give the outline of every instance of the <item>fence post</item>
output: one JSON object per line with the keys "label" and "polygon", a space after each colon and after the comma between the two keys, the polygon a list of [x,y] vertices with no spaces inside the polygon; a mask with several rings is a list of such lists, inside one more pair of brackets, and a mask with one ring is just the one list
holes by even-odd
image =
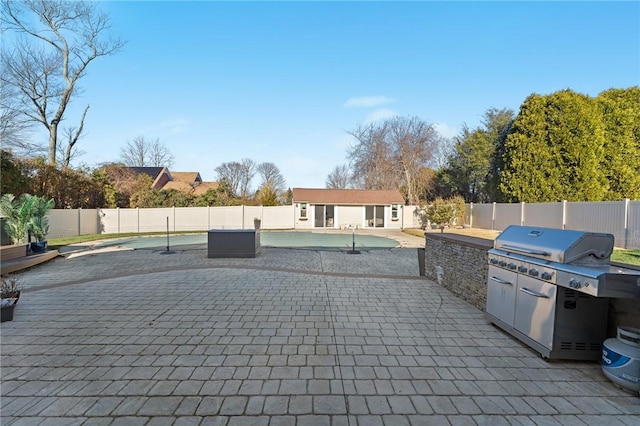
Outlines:
{"label": "fence post", "polygon": [[520,222],[520,225],[523,226],[525,225],[525,202],[521,202]]}
{"label": "fence post", "polygon": [[474,203],[472,202],[470,202],[469,219],[469,224],[470,228],[473,228],[473,209]]}
{"label": "fence post", "polygon": [[562,229],[566,229],[566,218],[567,202],[566,200],[562,200],[561,202],[562,208]]}
{"label": "fence post", "polygon": [[491,230],[493,230],[495,229],[495,225],[496,207],[496,202],[493,202],[492,205],[492,217]]}
{"label": "fence post", "polygon": [[140,233],[140,220],[139,207],[136,207],[137,217],[137,233]]}
{"label": "fence post", "polygon": [[117,207],[117,232],[118,234],[121,233],[120,226],[120,207]]}
{"label": "fence post", "polygon": [[77,236],[80,236],[81,234],[81,208],[78,208],[77,211]]}
{"label": "fence post", "polygon": [[623,198],[624,208],[624,243],[623,248],[627,249],[629,244],[629,213],[630,199],[626,198],[624,200]]}

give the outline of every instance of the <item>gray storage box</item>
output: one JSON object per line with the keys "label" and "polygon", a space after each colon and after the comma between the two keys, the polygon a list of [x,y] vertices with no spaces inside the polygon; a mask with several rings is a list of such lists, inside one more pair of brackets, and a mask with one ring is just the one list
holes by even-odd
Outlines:
{"label": "gray storage box", "polygon": [[249,229],[245,230],[239,229],[213,229],[208,231],[208,258],[255,258],[260,251],[260,229]]}

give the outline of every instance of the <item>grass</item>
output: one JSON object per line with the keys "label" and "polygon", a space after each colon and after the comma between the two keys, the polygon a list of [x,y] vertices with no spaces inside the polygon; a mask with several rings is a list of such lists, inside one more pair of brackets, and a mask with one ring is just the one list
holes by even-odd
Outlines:
{"label": "grass", "polygon": [[640,250],[635,250],[615,249],[611,256],[611,261],[627,264],[633,265],[640,266]]}

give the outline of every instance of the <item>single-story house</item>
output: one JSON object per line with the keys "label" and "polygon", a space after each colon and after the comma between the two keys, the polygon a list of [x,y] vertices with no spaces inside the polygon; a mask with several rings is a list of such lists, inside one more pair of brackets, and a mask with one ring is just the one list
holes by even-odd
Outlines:
{"label": "single-story house", "polygon": [[172,189],[198,196],[204,194],[210,189],[218,189],[218,182],[204,182],[198,172],[170,172],[167,167],[130,167],[130,169],[136,173],[143,173],[149,175],[153,180],[152,189],[163,190],[168,190]]}
{"label": "single-story house", "polygon": [[402,229],[404,198],[398,190],[374,190],[293,188],[293,200],[296,228],[333,228],[338,229],[353,226],[360,228],[391,228]]}

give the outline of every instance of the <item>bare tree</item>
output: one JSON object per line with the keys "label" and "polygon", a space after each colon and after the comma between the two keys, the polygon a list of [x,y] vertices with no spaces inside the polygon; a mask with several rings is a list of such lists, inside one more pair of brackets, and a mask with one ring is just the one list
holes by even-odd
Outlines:
{"label": "bare tree", "polygon": [[418,178],[420,170],[431,162],[441,137],[433,126],[416,117],[409,118],[395,117],[389,120],[389,143],[393,150],[393,160],[402,175],[402,181],[405,188],[407,201],[411,204],[419,204],[419,199],[418,195],[421,191]]}
{"label": "bare tree", "polygon": [[286,186],[286,182],[284,178],[278,168],[274,163],[266,162],[257,165],[256,170],[261,179],[260,187],[263,188],[266,186],[270,188],[278,194],[284,191]]}
{"label": "bare tree", "polygon": [[15,31],[20,37],[13,49],[2,49],[2,83],[13,87],[20,96],[20,103],[16,106],[18,111],[30,121],[41,123],[49,133],[48,150],[48,162],[55,165],[58,140],[58,130],[72,97],[80,92],[78,82],[85,73],[89,64],[97,58],[110,55],[121,49],[124,45],[123,40],[107,38],[110,26],[108,16],[98,10],[95,2],[52,0],[25,0],[18,2],[10,0],[2,0],[2,21],[8,30]]}
{"label": "bare tree", "polygon": [[424,179],[418,177],[422,168],[429,165],[433,160],[433,155],[441,139],[439,133],[429,124],[416,117],[394,117],[379,123],[374,123],[365,127],[361,127],[349,133],[355,138],[356,142],[348,152],[349,159],[353,165],[354,178],[358,185],[366,189],[402,189],[409,203],[417,203],[419,196],[425,192],[420,186],[424,183]]}
{"label": "bare tree", "polygon": [[150,142],[148,153],[148,161],[149,165],[159,167],[164,166],[171,167],[174,161],[174,157],[170,150],[156,138],[154,141]]}
{"label": "bare tree", "polygon": [[66,142],[63,146],[59,144],[57,148],[61,157],[62,167],[64,168],[68,168],[72,158],[84,152],[77,150],[75,146],[82,135],[85,118],[89,108],[89,105],[87,105],[81,118],[79,128],[69,127],[64,129],[64,134]]}
{"label": "bare tree", "polygon": [[327,188],[336,189],[345,189],[350,187],[352,179],[350,170],[348,165],[345,164],[341,165],[335,166],[333,170],[329,173],[325,182]]}
{"label": "bare tree", "polygon": [[348,152],[348,156],[353,168],[353,182],[355,186],[365,189],[393,189],[398,188],[399,183],[398,177],[393,163],[392,150],[387,141],[388,126],[386,122],[381,123],[373,123],[364,127],[360,126],[356,130],[347,132],[355,138],[356,143],[352,146]]}
{"label": "bare tree", "polygon": [[233,196],[237,196],[238,194],[242,172],[242,167],[241,163],[237,162],[227,162],[222,164],[215,168],[217,175],[217,179],[220,181],[225,181],[229,188]]}
{"label": "bare tree", "polygon": [[15,88],[1,82],[0,85],[0,139],[3,149],[10,151],[19,156],[30,156],[36,154],[43,154],[42,148],[35,144],[30,142],[30,133],[33,126],[33,122],[25,119],[17,107],[17,94]]}
{"label": "bare tree", "polygon": [[251,191],[251,183],[256,173],[256,163],[252,160],[248,158],[241,159],[241,174],[240,183],[239,187],[240,193],[239,195],[243,198],[247,198]]}
{"label": "bare tree", "polygon": [[123,163],[131,167],[156,167],[171,166],[173,162],[174,157],[166,146],[160,142],[158,138],[151,140],[144,139],[144,136],[136,136],[133,140],[128,142],[121,150],[120,156]]}

